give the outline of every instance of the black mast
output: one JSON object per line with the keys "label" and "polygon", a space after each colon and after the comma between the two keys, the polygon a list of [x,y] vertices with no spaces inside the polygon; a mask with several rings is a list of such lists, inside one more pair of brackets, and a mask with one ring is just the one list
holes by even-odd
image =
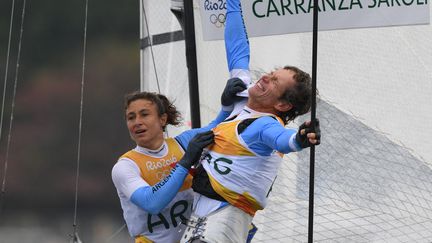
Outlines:
{"label": "black mast", "polygon": [[[316,86],[317,74],[317,54],[318,32],[318,0],[314,0],[313,5],[313,32],[312,55],[312,92],[311,113],[311,117],[312,125],[315,126],[316,112],[316,90],[317,84]],[[313,242],[313,230],[314,208],[314,189],[315,167],[315,147],[313,144],[310,148],[310,166],[309,189],[309,209],[308,232],[308,242],[311,243]]]}
{"label": "black mast", "polygon": [[201,127],[200,119],[200,115],[198,78],[197,63],[196,50],[195,33],[194,24],[193,1],[191,0],[184,0],[184,14],[174,11],[173,12],[176,16],[182,26],[185,38],[186,52],[186,62],[188,70],[189,86],[190,107],[191,115],[191,124],[192,128],[196,128]]}

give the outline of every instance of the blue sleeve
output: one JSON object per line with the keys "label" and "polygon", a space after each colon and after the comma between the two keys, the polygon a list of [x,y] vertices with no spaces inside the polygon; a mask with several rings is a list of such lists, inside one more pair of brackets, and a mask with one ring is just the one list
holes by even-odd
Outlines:
{"label": "blue sleeve", "polygon": [[230,114],[231,111],[225,111],[221,109],[221,110],[216,118],[206,126],[201,128],[197,128],[188,130],[175,137],[175,138],[183,148],[185,151],[190,141],[196,134],[208,131],[212,129],[227,118]]}
{"label": "blue sleeve", "polygon": [[168,205],[178,192],[182,185],[188,173],[188,170],[180,165],[177,164],[175,168],[171,171],[170,175],[165,178],[158,183],[153,186],[147,186],[139,188],[132,194],[130,199],[133,203],[151,214],[157,214],[164,208]]}
{"label": "blue sleeve", "polygon": [[271,117],[267,116],[257,119],[248,126],[241,135],[246,144],[256,153],[263,156],[267,156],[271,154],[275,150],[282,153],[286,154],[290,152],[302,150],[296,141],[295,138],[297,131],[296,129],[289,129],[282,126],[278,121]]}
{"label": "blue sleeve", "polygon": [[227,0],[227,8],[225,28],[224,37],[225,41],[225,45],[228,67],[229,71],[236,69],[242,69],[249,70],[249,66],[250,52],[249,43],[247,33],[242,14],[241,5],[240,0]]}

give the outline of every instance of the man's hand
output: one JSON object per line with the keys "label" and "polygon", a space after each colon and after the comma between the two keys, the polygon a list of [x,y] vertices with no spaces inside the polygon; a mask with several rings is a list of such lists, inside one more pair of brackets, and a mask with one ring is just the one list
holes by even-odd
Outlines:
{"label": "man's hand", "polygon": [[234,104],[234,103],[239,100],[243,98],[242,97],[238,97],[236,94],[246,89],[247,89],[247,87],[245,83],[239,78],[232,78],[228,80],[224,90],[221,97],[221,102],[223,106],[230,106]]}
{"label": "man's hand", "polygon": [[302,125],[300,125],[299,129],[296,135],[296,140],[299,145],[303,148],[305,148],[309,147],[313,145],[319,145],[321,136],[320,131],[319,121],[317,118],[315,121],[315,127],[312,127],[311,121],[304,122]]}
{"label": "man's hand", "polygon": [[187,169],[190,169],[192,165],[196,163],[200,158],[203,149],[214,142],[214,135],[213,131],[206,131],[208,132],[199,133],[195,135],[189,143],[186,151],[184,155],[180,161],[178,163]]}

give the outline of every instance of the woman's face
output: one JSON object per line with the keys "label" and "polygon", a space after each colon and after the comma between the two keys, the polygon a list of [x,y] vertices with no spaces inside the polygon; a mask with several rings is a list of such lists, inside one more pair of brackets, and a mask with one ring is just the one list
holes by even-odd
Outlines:
{"label": "woman's face", "polygon": [[131,102],[126,110],[126,119],[127,125],[131,138],[135,141],[137,145],[150,149],[158,149],[162,145],[164,137],[163,136],[163,127],[166,125],[167,117],[166,113],[159,117],[156,104],[151,101],[144,99],[139,99]]}

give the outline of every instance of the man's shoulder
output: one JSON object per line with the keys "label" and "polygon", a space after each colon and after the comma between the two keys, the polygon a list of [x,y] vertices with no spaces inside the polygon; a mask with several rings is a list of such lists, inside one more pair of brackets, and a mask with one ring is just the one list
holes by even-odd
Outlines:
{"label": "man's shoulder", "polygon": [[261,116],[256,119],[256,122],[262,125],[269,125],[282,126],[282,125],[279,121],[277,117],[272,115],[267,115],[265,116]]}

